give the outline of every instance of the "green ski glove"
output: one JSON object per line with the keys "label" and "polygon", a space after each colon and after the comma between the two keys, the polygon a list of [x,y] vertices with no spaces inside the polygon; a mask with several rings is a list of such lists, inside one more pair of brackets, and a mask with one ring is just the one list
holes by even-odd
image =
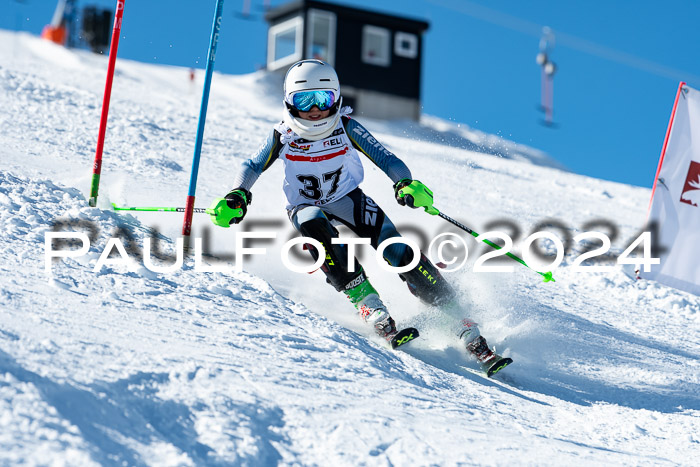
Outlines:
{"label": "green ski glove", "polygon": [[216,198],[207,211],[210,215],[211,220],[215,225],[227,228],[232,224],[238,224],[245,216],[247,212],[247,205],[250,204],[252,196],[247,190],[241,188],[232,191],[227,194],[225,198]]}
{"label": "green ski glove", "polygon": [[433,206],[433,192],[418,180],[403,179],[394,184],[395,195],[396,199],[399,204],[415,208],[423,207],[426,212],[432,215],[436,215],[440,212]]}

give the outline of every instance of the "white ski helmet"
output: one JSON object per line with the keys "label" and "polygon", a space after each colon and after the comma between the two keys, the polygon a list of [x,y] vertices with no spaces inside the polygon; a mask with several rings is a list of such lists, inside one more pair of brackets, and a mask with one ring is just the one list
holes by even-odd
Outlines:
{"label": "white ski helmet", "polygon": [[[332,66],[320,60],[309,59],[297,62],[290,67],[286,74],[284,84],[284,96],[285,108],[284,121],[295,133],[304,138],[314,141],[322,139],[330,135],[335,129],[340,118],[339,110],[342,102],[338,77]],[[304,91],[330,91],[333,96],[333,102],[330,108],[331,113],[327,118],[313,121],[300,119],[298,112],[294,105],[294,94]]]}

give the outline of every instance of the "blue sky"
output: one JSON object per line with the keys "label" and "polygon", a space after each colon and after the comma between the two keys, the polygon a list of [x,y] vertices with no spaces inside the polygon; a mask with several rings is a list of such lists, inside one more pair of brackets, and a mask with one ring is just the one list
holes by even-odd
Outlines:
{"label": "blue sky", "polygon": [[[370,0],[334,2],[427,20],[431,26],[425,37],[422,93],[425,112],[543,150],[577,173],[651,188],[678,84],[681,79],[696,88],[700,87],[699,32],[700,0],[581,1],[531,0]],[[203,68],[206,56],[215,0],[126,0],[124,22],[118,57],[148,62]],[[249,73],[264,64],[266,28],[261,12],[265,0],[251,0],[250,19],[240,18],[247,0],[226,0],[215,70],[227,73]],[[0,28],[38,33],[53,15],[56,0],[0,0]],[[543,26],[550,26],[556,37],[551,57],[558,67],[554,80],[554,129],[541,124],[540,99],[540,68],[535,62]],[[115,0],[92,0],[78,5],[94,4],[114,8]],[[269,0],[272,6],[283,4],[285,0]]]}

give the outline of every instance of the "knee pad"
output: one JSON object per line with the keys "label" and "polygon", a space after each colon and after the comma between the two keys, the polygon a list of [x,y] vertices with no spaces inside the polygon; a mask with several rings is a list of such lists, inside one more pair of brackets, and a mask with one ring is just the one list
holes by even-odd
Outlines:
{"label": "knee pad", "polygon": [[[344,245],[332,244],[332,239],[338,237],[338,232],[330,223],[326,218],[314,218],[302,223],[299,227],[300,232],[303,236],[312,238],[320,242],[326,251],[326,256],[323,264],[321,268],[325,274],[329,283],[339,291],[343,290],[344,286],[360,275],[362,271],[359,262],[353,257],[355,268],[354,272],[348,272],[348,256],[347,249]],[[318,260],[319,254],[316,248],[310,247],[309,250],[314,260]]]}

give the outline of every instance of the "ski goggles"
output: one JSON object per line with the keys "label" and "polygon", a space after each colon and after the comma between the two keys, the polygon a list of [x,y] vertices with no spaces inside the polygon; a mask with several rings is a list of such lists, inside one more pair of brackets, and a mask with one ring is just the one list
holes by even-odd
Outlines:
{"label": "ski goggles", "polygon": [[293,107],[299,111],[308,112],[312,107],[316,106],[322,111],[330,109],[336,102],[336,92],[331,90],[316,90],[314,91],[302,91],[294,93],[290,98],[288,103]]}

